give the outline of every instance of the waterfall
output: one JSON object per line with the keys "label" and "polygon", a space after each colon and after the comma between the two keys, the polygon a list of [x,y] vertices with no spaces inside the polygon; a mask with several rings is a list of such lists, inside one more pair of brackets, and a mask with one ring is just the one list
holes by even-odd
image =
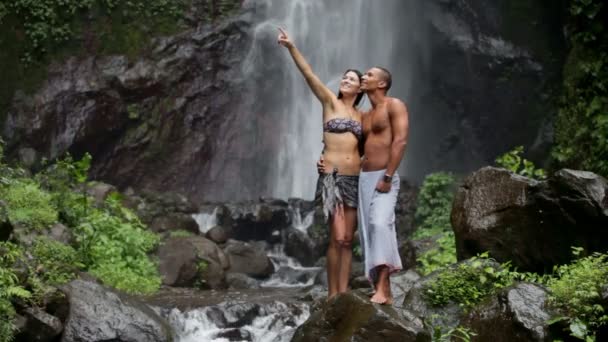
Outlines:
{"label": "waterfall", "polygon": [[198,225],[200,233],[203,235],[213,228],[217,226],[217,217],[218,207],[215,207],[211,213],[205,212],[201,212],[196,214],[192,214],[192,218],[195,220]]}
{"label": "waterfall", "polygon": [[420,62],[424,53],[420,20],[422,5],[419,1],[389,0],[376,1],[356,0],[248,0],[247,5],[255,7],[256,21],[251,48],[244,64],[244,75],[252,81],[251,102],[247,105],[255,110],[256,119],[267,123],[258,125],[258,141],[271,141],[272,148],[265,148],[263,160],[268,164],[264,173],[267,195],[279,198],[295,197],[312,199],[317,175],[315,164],[322,149],[322,127],[321,106],[313,95],[291,59],[286,49],[277,45],[278,27],[285,28],[322,81],[331,89],[337,91],[340,78],[346,69],[355,68],[364,71],[375,65],[383,66],[392,71],[394,80],[390,95],[407,100],[421,67]]}

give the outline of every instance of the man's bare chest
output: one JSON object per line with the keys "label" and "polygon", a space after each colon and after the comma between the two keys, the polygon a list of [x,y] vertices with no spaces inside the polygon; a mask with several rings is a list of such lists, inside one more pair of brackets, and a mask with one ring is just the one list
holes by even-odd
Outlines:
{"label": "man's bare chest", "polygon": [[365,135],[370,134],[379,134],[390,128],[390,121],[387,109],[377,109],[367,113],[362,117],[363,129]]}

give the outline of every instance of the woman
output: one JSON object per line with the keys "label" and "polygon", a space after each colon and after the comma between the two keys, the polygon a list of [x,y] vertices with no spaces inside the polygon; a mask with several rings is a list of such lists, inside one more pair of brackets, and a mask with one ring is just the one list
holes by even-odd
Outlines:
{"label": "woman", "polygon": [[360,90],[361,72],[349,68],[343,75],[337,96],[321,82],[284,30],[279,29],[278,43],[287,48],[297,66],[314,94],[322,104],[323,117],[324,145],[323,155],[325,170],[332,170],[331,174],[324,171],[320,176],[317,184],[316,201],[322,204],[324,213],[330,225],[330,242],[327,254],[328,298],[347,291],[352,258],[352,239],[357,222],[358,178],[361,160],[358,148],[362,142],[361,115],[356,108],[363,95]]}

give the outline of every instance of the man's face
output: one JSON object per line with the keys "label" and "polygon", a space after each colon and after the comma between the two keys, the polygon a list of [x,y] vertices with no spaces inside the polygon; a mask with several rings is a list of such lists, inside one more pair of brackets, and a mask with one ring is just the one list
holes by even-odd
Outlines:
{"label": "man's face", "polygon": [[384,80],[382,79],[381,70],[376,68],[368,69],[362,77],[361,88],[362,91],[370,91],[374,90],[378,88]]}

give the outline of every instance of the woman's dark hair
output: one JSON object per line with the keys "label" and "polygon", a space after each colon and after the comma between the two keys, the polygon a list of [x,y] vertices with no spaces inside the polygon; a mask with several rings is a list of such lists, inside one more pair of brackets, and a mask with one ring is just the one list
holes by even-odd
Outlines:
{"label": "woman's dark hair", "polygon": [[[342,74],[345,75],[349,72],[354,72],[358,77],[360,83],[361,83],[363,74],[358,70],[354,69],[348,69]],[[359,92],[361,93],[358,93],[354,103],[353,106],[353,107],[357,107],[361,101],[364,94],[362,93],[364,92]],[[339,99],[341,99],[343,96],[341,92],[339,90],[337,97]]]}

